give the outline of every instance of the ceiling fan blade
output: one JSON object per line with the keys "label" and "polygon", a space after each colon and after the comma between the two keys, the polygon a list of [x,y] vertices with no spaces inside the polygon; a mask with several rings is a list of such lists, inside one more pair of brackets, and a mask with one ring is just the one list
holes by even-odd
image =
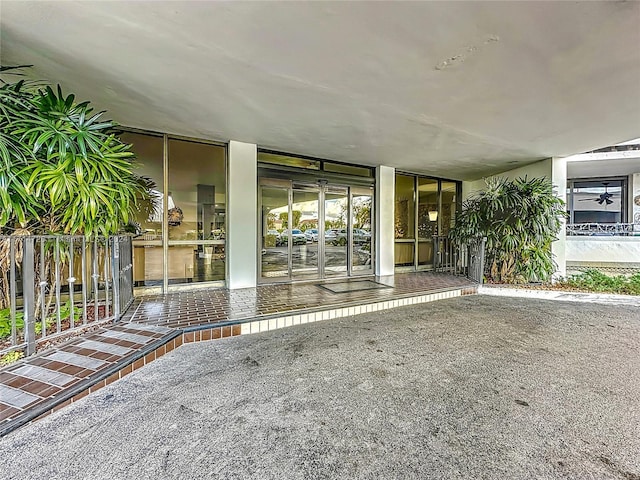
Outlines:
{"label": "ceiling fan blade", "polygon": [[609,205],[615,202],[613,202],[613,201],[608,198],[606,200],[606,204]]}

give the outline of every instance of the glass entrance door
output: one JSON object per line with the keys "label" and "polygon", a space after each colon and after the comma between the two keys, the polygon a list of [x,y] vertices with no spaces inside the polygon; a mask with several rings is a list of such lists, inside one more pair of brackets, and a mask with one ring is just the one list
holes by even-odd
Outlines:
{"label": "glass entrance door", "polygon": [[294,185],[292,192],[291,217],[291,236],[291,249],[292,273],[293,279],[299,280],[304,279],[314,279],[320,277],[319,248],[319,232],[318,228],[319,218],[319,200],[321,193],[319,186]]}
{"label": "glass entrance door", "polygon": [[372,238],[373,228],[373,189],[361,187],[357,188],[351,187],[351,213],[352,237],[351,260],[351,275],[373,274],[373,263],[372,259],[373,245]]}
{"label": "glass entrance door", "polygon": [[262,283],[275,281],[308,280],[343,277],[373,273],[371,235],[373,219],[373,192],[369,188],[303,183],[296,183],[286,180],[261,179],[260,192],[260,269],[259,276]]}
{"label": "glass entrance door", "polygon": [[348,272],[348,266],[349,248],[351,236],[351,230],[349,222],[349,202],[348,189],[344,187],[339,187],[327,186],[324,190],[324,210],[323,214],[324,226],[324,277],[339,276],[346,276]]}
{"label": "glass entrance door", "polygon": [[261,269],[261,275],[262,279],[285,280],[290,279],[290,260],[288,236],[282,236],[282,223],[289,214],[289,198],[290,190],[286,183],[281,185],[260,186],[261,215],[260,222]]}

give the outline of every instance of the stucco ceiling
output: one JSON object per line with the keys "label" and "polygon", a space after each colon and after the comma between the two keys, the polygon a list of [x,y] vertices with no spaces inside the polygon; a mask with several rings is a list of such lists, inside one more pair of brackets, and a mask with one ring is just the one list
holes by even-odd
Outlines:
{"label": "stucco ceiling", "polygon": [[124,125],[202,138],[251,142],[273,149],[368,165],[385,164],[407,170],[460,179],[472,179],[547,157],[586,151],[637,137],[640,126],[640,2],[298,2],[0,2],[2,64],[35,64],[32,75],[52,81],[110,111],[110,116]]}

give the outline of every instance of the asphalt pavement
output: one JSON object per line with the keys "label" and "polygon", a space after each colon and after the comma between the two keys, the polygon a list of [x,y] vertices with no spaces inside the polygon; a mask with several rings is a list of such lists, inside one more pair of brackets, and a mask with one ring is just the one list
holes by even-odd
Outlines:
{"label": "asphalt pavement", "polygon": [[148,366],[58,412],[0,439],[0,479],[414,479],[640,479],[640,307],[477,295],[395,309],[212,342],[185,345]]}

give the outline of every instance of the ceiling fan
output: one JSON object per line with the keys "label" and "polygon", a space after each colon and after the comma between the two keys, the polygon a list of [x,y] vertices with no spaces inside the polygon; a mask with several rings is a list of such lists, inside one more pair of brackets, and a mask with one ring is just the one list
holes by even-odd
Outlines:
{"label": "ceiling fan", "polygon": [[614,196],[613,194],[608,192],[607,190],[609,182],[604,182],[601,184],[603,184],[605,188],[605,192],[601,194],[596,198],[579,199],[581,200],[578,201],[582,201],[593,200],[597,202],[601,205],[604,203],[604,204],[609,205],[615,203],[610,199]]}

